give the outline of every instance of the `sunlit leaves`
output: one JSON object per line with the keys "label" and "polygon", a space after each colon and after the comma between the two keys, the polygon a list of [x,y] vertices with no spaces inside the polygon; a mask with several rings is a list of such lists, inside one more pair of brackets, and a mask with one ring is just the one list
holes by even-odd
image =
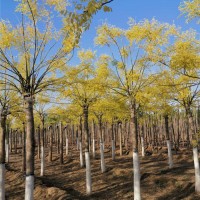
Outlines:
{"label": "sunlit leaves", "polygon": [[190,1],[183,1],[179,8],[182,12],[182,13],[187,15],[188,20],[191,20],[195,18],[199,18],[200,16],[200,0],[194,0]]}
{"label": "sunlit leaves", "polygon": [[195,44],[190,41],[176,41],[174,45],[174,49],[173,54],[171,58],[170,66],[173,68],[178,69],[185,68],[185,70],[189,70],[199,68],[200,64],[200,59],[199,50],[195,45]]}
{"label": "sunlit leaves", "polygon": [[68,5],[68,1],[64,0],[46,0],[46,3],[51,6],[54,6],[56,8],[54,9],[60,12],[66,9],[67,5]]}
{"label": "sunlit leaves", "polygon": [[1,21],[0,24],[0,47],[3,48],[9,48],[13,45],[15,41],[14,32],[13,32],[11,24],[5,21]]}
{"label": "sunlit leaves", "polygon": [[123,30],[119,28],[112,26],[110,26],[106,24],[103,25],[97,29],[97,37],[95,39],[95,43],[98,45],[104,45],[112,43],[114,43],[114,40],[118,37],[122,36],[123,32]]}

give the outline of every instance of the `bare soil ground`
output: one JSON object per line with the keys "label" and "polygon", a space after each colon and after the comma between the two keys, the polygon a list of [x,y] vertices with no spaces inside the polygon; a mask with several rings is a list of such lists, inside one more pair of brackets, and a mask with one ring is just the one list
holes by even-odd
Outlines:
{"label": "bare soil ground", "polygon": [[[111,156],[111,152],[109,148],[105,148],[106,173],[102,174],[100,168],[100,158],[98,152],[96,160],[91,158],[92,180],[92,187],[93,193],[90,197],[85,194],[85,168],[80,168],[79,159],[79,153],[74,147],[70,152],[70,156],[65,156],[63,165],[59,165],[59,156],[54,148],[53,162],[49,163],[46,156],[46,160],[45,177],[40,177],[40,160],[35,157],[36,161],[36,173],[35,171],[36,179],[34,194],[35,200],[116,200],[124,200],[133,199],[133,192],[132,153],[120,157],[118,150],[116,153],[116,160],[112,161]],[[174,169],[168,169],[167,156],[166,151],[161,150],[160,152],[144,158],[140,157],[141,175],[141,189],[142,199],[147,200],[180,200],[178,199],[196,200],[200,200],[200,195],[195,194],[194,183],[194,166],[192,158],[192,152],[185,150],[178,151],[177,155],[173,155],[174,165]],[[21,170],[21,152],[17,154],[12,153],[10,156],[10,162],[6,166],[6,199],[11,200],[20,200],[24,199],[24,183],[25,177]]]}

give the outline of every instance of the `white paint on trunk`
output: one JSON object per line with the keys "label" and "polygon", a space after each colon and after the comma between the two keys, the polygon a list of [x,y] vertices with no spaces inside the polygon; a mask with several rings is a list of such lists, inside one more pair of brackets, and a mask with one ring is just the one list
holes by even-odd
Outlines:
{"label": "white paint on trunk", "polygon": [[66,138],[66,155],[68,155],[68,138]]}
{"label": "white paint on trunk", "polygon": [[145,138],[141,137],[141,141],[142,153],[142,157],[146,156],[145,155],[144,141],[144,139]]}
{"label": "white paint on trunk", "polygon": [[195,170],[195,190],[198,194],[200,191],[200,174],[198,155],[198,149],[199,148],[195,147],[194,146],[193,151],[194,166]]}
{"label": "white paint on trunk", "polygon": [[95,158],[95,139],[93,139],[93,158]]}
{"label": "white paint on trunk", "polygon": [[91,172],[90,157],[89,152],[85,152],[85,156],[86,168],[86,194],[89,195],[92,193],[92,187],[91,176]]}
{"label": "white paint on trunk", "polygon": [[115,142],[116,141],[112,140],[112,160],[115,160]]}
{"label": "white paint on trunk", "polygon": [[5,160],[6,158],[6,163],[10,162],[9,161],[9,145],[6,141],[5,148],[6,153],[6,157]]}
{"label": "white paint on trunk", "polygon": [[40,175],[43,176],[44,176],[44,171],[45,161],[44,148],[45,147],[41,146],[41,171]]}
{"label": "white paint on trunk", "polygon": [[101,170],[103,174],[106,170],[105,164],[104,153],[104,147],[103,149],[104,144],[102,141],[100,144],[100,148],[101,162]]}
{"label": "white paint on trunk", "polygon": [[25,200],[33,200],[34,185],[34,176],[32,175],[28,175],[30,176],[26,176],[25,191]]}
{"label": "white paint on trunk", "polygon": [[0,198],[1,200],[5,200],[5,164],[0,164]]}
{"label": "white paint on trunk", "polygon": [[173,166],[172,152],[171,148],[171,144],[170,140],[165,141],[167,142],[168,154],[168,160],[169,168],[172,168]]}
{"label": "white paint on trunk", "polygon": [[79,145],[80,151],[80,165],[82,169],[84,167],[83,154],[82,146],[82,142],[80,141],[79,143],[80,147]]}
{"label": "white paint on trunk", "polygon": [[134,200],[141,200],[140,184],[140,168],[139,159],[138,152],[133,152],[133,163],[134,179],[134,185],[133,183],[134,187]]}

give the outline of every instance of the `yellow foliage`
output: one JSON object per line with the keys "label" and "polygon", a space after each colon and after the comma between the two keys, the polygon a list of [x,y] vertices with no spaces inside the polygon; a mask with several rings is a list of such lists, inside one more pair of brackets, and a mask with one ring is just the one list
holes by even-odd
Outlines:
{"label": "yellow foliage", "polygon": [[54,6],[55,8],[55,10],[60,11],[64,10],[64,8],[65,10],[68,4],[69,3],[65,0],[46,0],[46,3],[51,6]]}
{"label": "yellow foliage", "polygon": [[115,39],[123,35],[123,31],[119,28],[112,26],[106,25],[108,24],[103,24],[102,26],[97,29],[97,33],[98,35],[95,39],[95,43],[98,45],[105,45],[111,43],[113,43],[113,39]]}
{"label": "yellow foliage", "polygon": [[187,15],[189,21],[190,20],[192,19],[200,16],[200,0],[193,0],[191,1],[182,1],[184,2],[180,5],[179,9],[183,12],[182,13]]}
{"label": "yellow foliage", "polygon": [[95,54],[96,53],[91,50],[88,50],[84,51],[86,50],[82,50],[78,52],[78,56],[81,61],[91,61],[93,58],[94,60]]}
{"label": "yellow foliage", "polygon": [[0,24],[0,44],[1,48],[10,48],[13,44],[15,42],[14,31],[12,30],[12,26],[4,21],[1,21]]}
{"label": "yellow foliage", "polygon": [[173,54],[171,58],[171,62],[170,64],[172,68],[174,68],[179,69],[184,68],[188,70],[198,68],[200,65],[200,60],[199,49],[190,41],[185,41],[177,40],[174,45],[174,49]]}
{"label": "yellow foliage", "polygon": [[17,7],[16,11],[26,14],[30,15],[32,19],[32,14],[35,17],[39,16],[38,9],[38,5],[37,1],[33,0],[28,0],[30,1],[24,0],[20,1],[18,2],[20,2]]}

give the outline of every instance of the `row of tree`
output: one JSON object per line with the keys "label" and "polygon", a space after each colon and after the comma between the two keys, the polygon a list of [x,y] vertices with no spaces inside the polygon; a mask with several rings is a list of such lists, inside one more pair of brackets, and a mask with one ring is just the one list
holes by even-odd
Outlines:
{"label": "row of tree", "polygon": [[[0,173],[4,179],[5,167],[5,141],[7,116],[11,113],[13,115],[9,119],[12,127],[21,119],[27,127],[22,129],[26,134],[26,182],[25,199],[33,199],[34,177],[34,153],[35,149],[34,138],[35,129],[34,120],[34,104],[42,127],[42,140],[41,157],[44,158],[44,129],[45,117],[49,126],[54,120],[65,121],[76,121],[82,116],[83,124],[86,170],[86,191],[89,195],[92,191],[91,180],[90,153],[90,142],[89,120],[96,117],[99,124],[100,134],[102,130],[101,124],[104,117],[111,122],[115,119],[130,121],[130,133],[132,137],[134,172],[134,199],[141,200],[140,189],[139,144],[139,121],[143,116],[157,113],[164,116],[169,156],[171,150],[168,125],[169,117],[175,111],[180,113],[179,109],[185,109],[189,131],[193,137],[193,149],[196,172],[196,190],[200,191],[200,181],[197,149],[198,139],[198,131],[195,125],[193,113],[193,107],[198,106],[199,84],[200,43],[195,31],[182,31],[174,25],[159,22],[155,19],[142,21],[138,23],[130,19],[128,30],[123,30],[117,27],[105,24],[98,28],[95,43],[110,49],[111,54],[98,56],[92,50],[82,50],[78,52],[80,63],[75,66],[69,66],[68,62],[74,54],[74,48],[77,48],[82,32],[88,29],[93,15],[102,8],[106,11],[110,11],[107,0],[74,2],[70,6],[65,0],[47,1],[24,0],[19,2],[17,10],[21,15],[21,21],[19,25],[15,26],[6,21],[0,21],[0,47],[1,103]],[[199,10],[199,0],[195,0],[191,2],[186,2],[181,5],[181,11],[189,13],[189,17],[197,17]],[[57,106],[45,113],[45,104],[53,100],[61,104],[71,104],[65,108]],[[2,179],[0,189],[1,198],[5,199],[4,182]],[[103,139],[101,133],[100,140],[101,152],[103,152]],[[64,140],[60,136],[61,148]]]}

